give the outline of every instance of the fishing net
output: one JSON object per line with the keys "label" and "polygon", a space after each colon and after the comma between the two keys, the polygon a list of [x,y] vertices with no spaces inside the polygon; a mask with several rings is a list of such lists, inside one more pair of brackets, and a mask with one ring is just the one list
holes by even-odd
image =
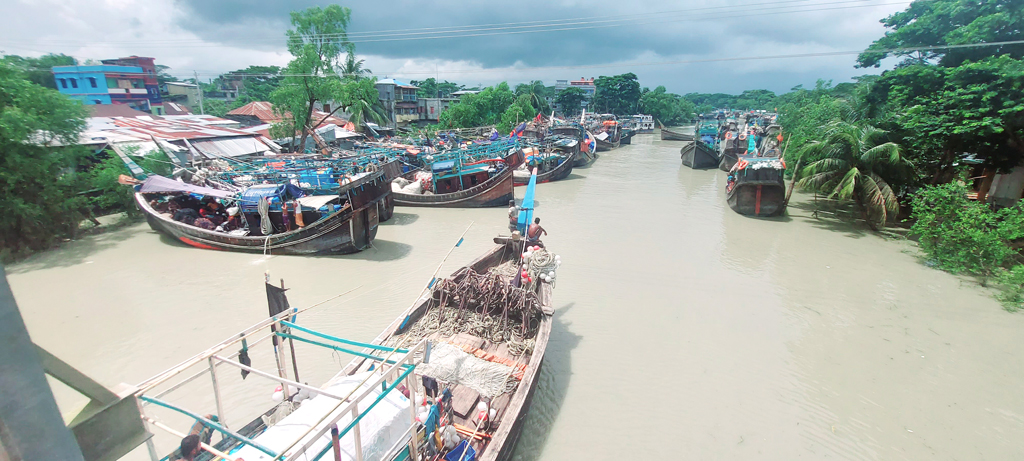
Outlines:
{"label": "fishing net", "polygon": [[432,350],[429,363],[420,364],[417,371],[422,374],[446,382],[470,387],[481,395],[489,398],[493,398],[503,393],[514,391],[518,384],[517,380],[512,378],[513,369],[509,366],[484,360],[467,353],[458,347],[444,343],[440,343]]}

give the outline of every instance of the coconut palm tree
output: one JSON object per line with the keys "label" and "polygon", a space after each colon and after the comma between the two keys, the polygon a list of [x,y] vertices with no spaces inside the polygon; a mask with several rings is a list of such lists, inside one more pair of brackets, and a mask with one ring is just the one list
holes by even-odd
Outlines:
{"label": "coconut palm tree", "polygon": [[803,150],[800,157],[809,163],[800,171],[797,186],[824,194],[830,198],[854,201],[872,230],[876,230],[879,223],[883,225],[898,212],[899,203],[892,186],[893,182],[905,179],[912,166],[904,156],[899,145],[890,141],[887,132],[869,125],[861,126],[842,121],[837,121],[823,127],[824,140],[810,142]]}
{"label": "coconut palm tree", "polygon": [[517,85],[515,89],[515,93],[516,97],[526,94],[530,96],[530,103],[537,112],[542,113],[550,112],[550,108],[544,96],[548,90],[544,85],[543,81],[535,80],[531,82]]}
{"label": "coconut palm tree", "polygon": [[371,70],[363,67],[365,60],[361,59],[357,60],[353,52],[350,50],[346,57],[344,64],[337,70],[339,74],[346,78],[357,80],[373,74]]}

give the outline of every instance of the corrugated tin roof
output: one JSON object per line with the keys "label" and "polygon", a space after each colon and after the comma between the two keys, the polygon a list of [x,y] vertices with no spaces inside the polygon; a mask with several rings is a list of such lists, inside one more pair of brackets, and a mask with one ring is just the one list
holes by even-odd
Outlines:
{"label": "corrugated tin roof", "polygon": [[244,137],[246,138],[239,137],[192,141],[189,143],[204,156],[208,158],[222,158],[226,157],[230,158],[251,155],[262,155],[271,150],[270,148],[256,137]]}
{"label": "corrugated tin roof", "polygon": [[163,103],[164,111],[167,115],[190,115],[192,114],[187,107],[181,105],[173,102],[166,101]]}
{"label": "corrugated tin roof", "polygon": [[[262,101],[257,101],[248,104],[228,112],[227,115],[250,116],[255,117],[266,124],[271,124],[280,122],[284,119],[273,111],[273,106],[270,102]],[[318,121],[323,120],[317,127],[321,127],[327,124],[334,124],[340,126],[344,126],[347,122],[343,119],[319,110],[314,110],[311,116],[312,120]],[[285,118],[291,115],[285,114]]]}

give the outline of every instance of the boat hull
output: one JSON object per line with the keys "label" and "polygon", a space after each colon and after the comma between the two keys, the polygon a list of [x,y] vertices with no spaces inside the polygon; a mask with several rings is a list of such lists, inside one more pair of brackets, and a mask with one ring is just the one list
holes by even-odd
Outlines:
{"label": "boat hull", "polygon": [[[554,168],[543,173],[539,173],[537,176],[537,182],[538,184],[561,180],[564,179],[570,175],[573,169],[576,155],[571,153],[570,157]],[[520,177],[513,175],[513,181],[515,186],[523,186],[528,184],[530,176]]]}
{"label": "boat hull", "polygon": [[343,209],[300,229],[268,236],[237,236],[208,230],[178,222],[152,209],[147,200],[140,192],[135,195],[136,204],[145,216],[148,224],[154,230],[193,247],[213,250],[295,255],[345,254],[358,252],[370,247],[378,229],[380,206],[391,195],[390,186],[381,175],[377,180],[364,185],[358,200],[353,200],[353,206]]}
{"label": "boat hull", "polygon": [[[552,326],[552,286],[547,283],[541,283],[536,293],[543,311],[535,339],[535,345],[518,387],[510,399],[501,417],[501,421],[484,450],[477,455],[477,459],[483,461],[503,461],[511,459],[516,444],[524,426],[525,418],[535,392]],[[482,273],[513,255],[518,255],[521,248],[521,242],[515,242],[496,237],[495,242],[502,242],[479,258],[456,271],[452,277],[457,279],[459,275],[469,269]],[[392,336],[404,334],[412,324],[426,313],[431,306],[432,294],[427,294],[422,297],[411,307],[397,317],[372,343],[377,344],[385,344]],[[343,369],[341,375],[350,375],[364,368],[365,359],[356,358]]]}
{"label": "boat hull", "polygon": [[694,135],[690,134],[683,133],[679,131],[675,131],[665,128],[661,128],[661,140],[684,141],[694,141]]}
{"label": "boat hull", "polygon": [[631,145],[631,140],[634,135],[638,133],[637,132],[629,131],[627,132],[623,132],[623,133],[620,138],[620,145]]}
{"label": "boat hull", "polygon": [[600,152],[603,151],[608,151],[615,148],[619,148],[620,143],[619,139],[614,142],[603,141],[595,138],[597,148],[596,150]]}
{"label": "boat hull", "polygon": [[698,141],[694,141],[681,148],[681,158],[682,164],[693,169],[709,169],[716,168],[719,164],[719,159],[716,153],[712,149],[702,142]]}
{"label": "boat hull", "polygon": [[519,150],[505,158],[506,167],[503,171],[491,178],[469,189],[446,194],[424,195],[418,195],[399,193],[393,193],[396,206],[423,207],[472,208],[507,206],[510,200],[514,199],[513,171],[523,163],[524,158],[523,151]]}
{"label": "boat hull", "polygon": [[594,152],[587,152],[579,151],[575,157],[573,165],[577,168],[587,167],[593,163],[597,158],[597,154]]}
{"label": "boat hull", "polygon": [[763,217],[779,216],[784,213],[786,206],[785,201],[786,189],[783,176],[784,170],[766,168],[759,170],[743,171],[737,172],[737,182],[727,194],[727,204],[736,212],[745,215]]}

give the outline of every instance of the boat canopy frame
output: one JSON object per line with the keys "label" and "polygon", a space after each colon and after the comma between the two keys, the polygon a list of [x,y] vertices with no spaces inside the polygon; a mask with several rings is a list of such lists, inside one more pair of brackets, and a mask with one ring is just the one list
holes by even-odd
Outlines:
{"label": "boat canopy frame", "polygon": [[[424,339],[410,348],[391,347],[345,339],[298,325],[295,321],[298,314],[354,291],[350,291],[304,309],[289,308],[250,327],[195,356],[139,384],[135,393],[140,402],[141,418],[150,426],[159,428],[177,437],[184,437],[188,431],[175,430],[145,412],[145,406],[153,405],[185,415],[235,440],[235,447],[242,445],[250,446],[272,457],[273,461],[288,461],[302,459],[320,460],[343,438],[351,432],[354,439],[356,461],[363,460],[361,435],[358,429],[358,422],[403,382],[410,393],[409,402],[415,402],[414,371],[418,364],[429,362],[430,341]],[[226,420],[216,368],[224,363],[281,384],[281,389],[304,389],[338,401],[337,405],[283,450],[276,451],[243,434],[231,430]],[[293,340],[364,358],[373,363],[373,372],[345,396],[333,394],[327,390],[299,382]],[[164,396],[207,373],[212,379],[214,398],[219,420],[215,421],[165,400]],[[223,351],[241,341],[244,349],[253,347],[269,338],[274,338],[274,353],[277,369],[274,373],[259,370],[235,360],[241,352],[224,357]],[[418,441],[415,432],[417,428],[415,405],[410,404],[411,427],[399,438],[400,442],[389,451],[416,453]],[[157,387],[170,383],[172,379],[205,361],[208,367],[173,383],[169,388],[151,395]],[[202,442],[200,447],[218,459],[237,461],[236,457]],[[305,453],[329,432],[332,440],[311,458]],[[168,461],[171,455],[160,458],[151,439],[146,443],[152,461]],[[290,343],[293,375],[288,375],[284,350],[285,339]],[[372,393],[379,390],[380,394],[366,408],[360,409],[359,404]],[[338,421],[351,414],[352,419],[341,431],[337,430]],[[247,345],[247,339],[268,330],[266,334]],[[312,434],[308,441],[298,445]],[[337,415],[328,421],[332,413]]]}

